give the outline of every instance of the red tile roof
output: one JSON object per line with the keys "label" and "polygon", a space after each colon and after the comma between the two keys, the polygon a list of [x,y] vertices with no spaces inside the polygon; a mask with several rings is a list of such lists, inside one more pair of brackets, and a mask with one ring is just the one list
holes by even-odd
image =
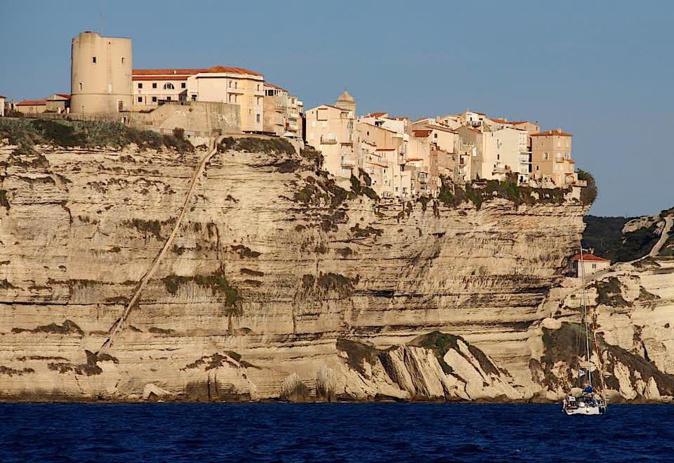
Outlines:
{"label": "red tile roof", "polygon": [[492,121],[498,123],[502,124],[506,124],[517,125],[526,123],[528,121],[510,121],[506,119],[495,118],[491,118]]}
{"label": "red tile roof", "polygon": [[179,75],[190,76],[196,74],[200,72],[205,72],[205,69],[194,68],[196,69],[133,69],[132,74],[134,76],[147,76],[170,75]]}
{"label": "red tile roof", "polygon": [[245,75],[262,76],[260,73],[243,68],[217,65],[207,68],[196,68],[154,69],[134,69],[132,72],[133,80],[151,80],[149,79],[142,79],[139,77],[153,77],[157,80],[167,80],[165,79],[159,79],[158,76],[167,77],[172,77],[178,80],[179,76],[185,79],[190,76],[202,73],[225,73]]}
{"label": "red tile roof", "polygon": [[[608,260],[600,257],[589,253],[584,253],[582,256],[582,261],[608,262],[611,262]],[[579,253],[572,257],[573,262],[574,261],[580,261],[581,259],[581,254]]]}
{"label": "red tile roof", "polygon": [[31,100],[23,100],[16,104],[16,106],[45,106],[47,102],[46,100],[42,99],[35,99]]}
{"label": "red tile roof", "polygon": [[383,112],[373,112],[363,117],[371,117],[378,118],[387,115],[387,113]]}
{"label": "red tile roof", "polygon": [[[58,97],[68,100],[72,99],[70,94],[56,93],[52,95],[53,96]],[[47,99],[47,101],[51,101],[51,96]]]}
{"label": "red tile roof", "polygon": [[189,76],[187,75],[174,75],[176,76],[166,75],[163,76],[157,75],[156,76],[150,75],[135,76],[135,74],[132,78],[133,81],[176,81],[187,80]]}
{"label": "red tile roof", "polygon": [[532,137],[537,136],[564,136],[570,137],[574,136],[570,133],[566,132],[561,129],[555,129],[553,130],[549,130],[531,134]]}
{"label": "red tile roof", "polygon": [[428,129],[415,129],[417,130],[413,130],[413,134],[415,137],[422,138],[429,137],[432,132],[432,130]]}

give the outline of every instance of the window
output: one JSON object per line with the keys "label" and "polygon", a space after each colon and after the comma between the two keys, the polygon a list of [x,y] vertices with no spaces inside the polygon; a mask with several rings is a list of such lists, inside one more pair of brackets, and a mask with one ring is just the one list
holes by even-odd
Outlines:
{"label": "window", "polygon": [[137,85],[138,90],[139,89],[142,89],[143,87],[143,85],[140,81]]}
{"label": "window", "polygon": [[256,117],[256,122],[259,123],[260,123],[260,114],[257,114]]}
{"label": "window", "polygon": [[237,89],[238,87],[238,81],[235,81],[234,84],[234,88]]}
{"label": "window", "polygon": [[94,55],[94,57],[92,57],[92,63],[95,64],[97,63],[97,59]]}
{"label": "window", "polygon": [[169,83],[165,83],[163,87],[164,90],[172,90],[174,89],[174,85],[172,83],[168,82]]}
{"label": "window", "polygon": [[260,89],[260,85],[258,83],[257,85],[257,91],[261,90]]}
{"label": "window", "polygon": [[172,101],[172,100],[171,96],[167,96],[166,101]]}
{"label": "window", "polygon": [[191,97],[192,102],[193,101],[196,101],[197,99],[197,95],[195,94],[194,93]]}
{"label": "window", "polygon": [[125,62],[125,58],[123,57],[121,57],[121,63],[124,64]]}
{"label": "window", "polygon": [[79,90],[82,91],[83,89],[83,84],[81,81],[79,84]]}
{"label": "window", "polygon": [[186,88],[186,83],[184,82],[181,83],[181,88],[184,89]]}
{"label": "window", "polygon": [[549,155],[548,153],[544,153],[543,159],[547,161],[548,159],[549,161]]}
{"label": "window", "polygon": [[137,101],[138,103],[142,103],[143,100],[142,97],[137,97]]}
{"label": "window", "polygon": [[152,102],[155,103],[157,102],[157,97],[155,96],[152,97]]}
{"label": "window", "polygon": [[155,82],[152,83],[152,88],[155,89],[157,88],[157,83]]}
{"label": "window", "polygon": [[231,80],[229,81],[228,82],[228,87],[231,88],[232,88],[233,84]]}

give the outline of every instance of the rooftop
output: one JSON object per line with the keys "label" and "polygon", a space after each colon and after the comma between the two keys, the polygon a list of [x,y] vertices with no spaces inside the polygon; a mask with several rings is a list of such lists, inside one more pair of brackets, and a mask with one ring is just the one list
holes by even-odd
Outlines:
{"label": "rooftop", "polygon": [[193,75],[204,73],[223,73],[258,76],[263,76],[259,73],[245,68],[218,65],[207,68],[175,68],[153,69],[134,69],[132,72],[133,79],[138,80],[143,77],[148,77],[152,78],[161,77],[173,77],[177,79],[182,77],[183,79]]}
{"label": "rooftop", "polygon": [[541,136],[561,136],[572,137],[572,134],[564,131],[561,129],[554,129],[552,130],[548,130],[532,134],[531,135],[532,137]]}
{"label": "rooftop", "polygon": [[608,260],[590,253],[583,253],[582,255],[579,253],[572,257],[573,262],[574,261],[581,261],[586,262],[584,261],[605,262],[611,262]]}
{"label": "rooftop", "polygon": [[17,103],[16,106],[45,106],[47,102],[45,99],[26,99],[28,100],[23,100]]}

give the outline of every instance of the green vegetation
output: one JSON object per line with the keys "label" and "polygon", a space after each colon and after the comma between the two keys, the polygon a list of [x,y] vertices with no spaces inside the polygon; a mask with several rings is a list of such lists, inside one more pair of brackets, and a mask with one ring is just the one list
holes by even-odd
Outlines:
{"label": "green vegetation", "polygon": [[325,294],[331,292],[338,294],[342,298],[346,298],[351,296],[354,291],[354,284],[357,283],[358,279],[351,279],[341,274],[329,272],[325,274],[321,272],[317,278],[310,274],[303,275],[302,280],[302,288],[309,294],[317,290],[318,290],[319,294]]}
{"label": "green vegetation", "polygon": [[83,336],[84,332],[77,324],[70,320],[66,319],[61,326],[55,323],[39,326],[33,329],[13,328],[11,333],[20,333],[24,332],[37,333],[43,333],[64,335],[73,334]]}
{"label": "green vegetation", "polygon": [[244,245],[232,245],[231,248],[234,251],[238,253],[239,257],[244,258],[256,258],[260,256],[261,254],[260,252],[254,251]]}
{"label": "green vegetation", "polygon": [[379,355],[379,351],[372,345],[357,341],[341,338],[336,339],[336,348],[340,351],[346,353],[347,357],[347,366],[363,375],[366,374],[365,364],[367,363],[371,365],[375,363]]}
{"label": "green vegetation", "polygon": [[0,206],[1,206],[8,210],[10,209],[10,204],[7,197],[7,191],[5,190],[1,190],[0,188]]}
{"label": "green vegetation", "polygon": [[483,203],[495,198],[502,198],[510,201],[516,205],[533,205],[541,203],[546,204],[561,204],[565,202],[565,195],[570,191],[566,189],[554,189],[536,188],[518,185],[516,178],[510,176],[504,181],[493,180],[477,181],[462,186],[452,182],[449,178],[442,176],[438,200],[446,206],[455,208],[466,201],[472,202],[479,210]]}
{"label": "green vegetation", "polygon": [[143,233],[149,233],[155,236],[157,240],[163,240],[163,237],[161,235],[162,224],[165,223],[158,220],[146,220],[135,218],[130,221],[125,222],[126,225],[134,228]]}
{"label": "green vegetation", "polygon": [[184,133],[176,129],[173,135],[163,135],[155,132],[136,129],[119,123],[98,121],[78,121],[39,119],[15,119],[1,118],[0,123],[0,138],[8,138],[11,143],[19,146],[14,154],[32,154],[32,147],[38,144],[48,144],[63,147],[95,147],[99,146],[124,147],[132,143],[142,148],[160,149],[165,148],[172,148],[179,152],[192,152],[195,148],[183,137]]}
{"label": "green vegetation", "polygon": [[361,183],[361,179],[351,174],[350,180],[351,184],[351,190],[353,194],[351,197],[362,195],[366,196],[374,201],[378,201],[379,197],[375,191],[370,187],[371,181],[370,177],[363,170],[359,171],[366,175],[364,178],[364,183]]}
{"label": "green vegetation", "polygon": [[300,156],[305,159],[311,162],[314,166],[317,171],[319,171],[322,169],[324,160],[322,153],[310,146],[306,146],[306,147],[300,150]]}
{"label": "green vegetation", "polygon": [[235,149],[241,151],[251,153],[278,154],[294,155],[296,152],[292,144],[287,140],[283,138],[263,138],[253,137],[239,138],[227,137],[222,140],[218,147],[218,152],[224,152]]}
{"label": "green vegetation", "polygon": [[238,304],[241,299],[237,289],[230,284],[222,270],[209,275],[179,276],[175,275],[171,275],[161,279],[166,289],[170,294],[175,295],[180,287],[190,283],[192,283],[204,288],[210,288],[213,295],[220,295],[225,297],[224,303],[226,307],[232,307]]}
{"label": "green vegetation", "polygon": [[375,228],[369,225],[362,229],[358,223],[357,223],[349,229],[352,233],[354,238],[365,238],[371,236],[379,237],[383,235],[383,230]]}
{"label": "green vegetation", "polygon": [[581,192],[580,197],[581,202],[586,205],[590,205],[594,203],[598,195],[598,190],[595,179],[589,172],[582,170],[578,170],[578,179],[583,180],[587,182],[587,186],[581,188]]}
{"label": "green vegetation", "polygon": [[462,338],[457,336],[436,331],[419,336],[408,343],[409,345],[428,349],[433,351],[444,373],[449,374],[453,374],[453,369],[444,360],[445,354],[450,350],[454,350],[459,351],[458,341]]}
{"label": "green vegetation", "polygon": [[655,223],[648,227],[643,227],[637,230],[623,234],[622,230],[626,223],[633,219],[622,217],[599,217],[590,215],[585,217],[586,228],[583,233],[582,243],[584,247],[595,249],[595,254],[611,260],[613,262],[627,262],[645,256],[658,240],[659,236],[656,232],[657,224]]}
{"label": "green vegetation", "polygon": [[624,307],[632,305],[625,300],[622,294],[622,285],[617,277],[609,277],[608,279],[595,282],[594,285],[597,291],[597,304],[607,305],[613,307]]}

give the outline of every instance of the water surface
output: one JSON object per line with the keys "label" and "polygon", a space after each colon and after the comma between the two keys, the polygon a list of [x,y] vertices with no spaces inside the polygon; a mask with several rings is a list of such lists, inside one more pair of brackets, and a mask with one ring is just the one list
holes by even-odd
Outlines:
{"label": "water surface", "polygon": [[322,404],[304,405],[270,404],[0,404],[0,462],[238,462],[396,462],[400,461],[437,462],[479,462],[593,461],[597,462],[674,461],[674,407],[667,405],[612,405],[604,417],[565,417],[557,405],[396,404]]}

